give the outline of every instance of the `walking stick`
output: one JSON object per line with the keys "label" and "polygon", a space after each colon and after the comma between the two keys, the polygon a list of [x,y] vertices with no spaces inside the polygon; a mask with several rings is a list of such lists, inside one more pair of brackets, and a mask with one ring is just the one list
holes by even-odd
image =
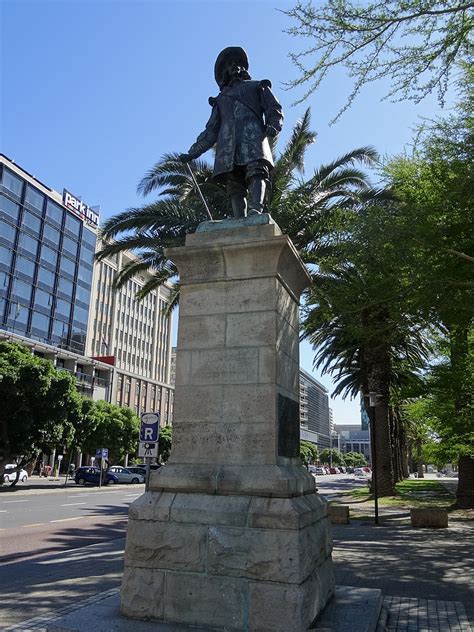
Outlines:
{"label": "walking stick", "polygon": [[211,221],[213,218],[210,212],[209,208],[207,204],[200,188],[197,182],[191,167],[187,161],[186,165],[190,174],[196,189]]}

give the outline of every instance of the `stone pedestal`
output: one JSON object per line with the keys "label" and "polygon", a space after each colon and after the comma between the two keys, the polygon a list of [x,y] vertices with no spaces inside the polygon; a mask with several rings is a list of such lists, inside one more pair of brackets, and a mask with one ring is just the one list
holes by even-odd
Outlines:
{"label": "stone pedestal", "polygon": [[315,493],[315,480],[299,463],[299,371],[298,302],[310,279],[292,244],[267,214],[246,220],[204,223],[196,233],[187,236],[185,247],[170,249],[167,254],[179,268],[181,284],[172,454],[166,466],[152,473],[149,490],[130,507],[121,602],[122,614],[134,618],[154,618],[161,621],[194,625],[210,630],[305,632],[334,592],[330,529],[326,502]]}

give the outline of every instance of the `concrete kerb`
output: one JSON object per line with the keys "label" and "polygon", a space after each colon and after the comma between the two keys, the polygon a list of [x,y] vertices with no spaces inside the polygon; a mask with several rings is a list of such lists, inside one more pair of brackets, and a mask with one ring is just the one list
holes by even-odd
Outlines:
{"label": "concrete kerb", "polygon": [[[168,623],[127,619],[119,615],[119,589],[112,589],[88,599],[77,605],[64,608],[53,616],[38,617],[7,628],[2,632],[192,632],[209,632],[209,628],[200,628]],[[333,601],[323,612],[316,623],[309,629],[314,632],[348,632],[348,621],[352,632],[375,632],[382,605],[381,590],[346,587],[338,587]]]}
{"label": "concrete kerb", "polygon": [[51,485],[47,484],[39,486],[31,486],[23,485],[20,487],[11,487],[7,485],[0,486],[0,497],[4,494],[13,494],[16,496],[21,496],[38,495],[52,493],[83,491],[86,489],[100,492],[126,488],[127,489],[142,489],[145,493],[144,484],[119,484],[111,486],[103,486],[99,488],[98,486],[82,486],[75,484],[73,480],[65,485],[64,482],[59,483],[55,481],[51,481]]}

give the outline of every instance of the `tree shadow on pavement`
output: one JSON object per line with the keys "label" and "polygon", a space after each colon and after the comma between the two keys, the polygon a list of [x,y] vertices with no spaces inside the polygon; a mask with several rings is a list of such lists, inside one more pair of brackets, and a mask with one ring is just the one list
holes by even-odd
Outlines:
{"label": "tree shadow on pavement", "polygon": [[[0,630],[16,623],[55,612],[59,609],[94,595],[119,586],[123,569],[123,555],[128,507],[103,506],[90,508],[90,518],[98,517],[98,521],[88,526],[86,522],[63,528],[47,535],[44,547],[34,552],[17,553],[1,557],[0,562],[3,570],[0,585],[2,597],[2,606],[0,614]],[[117,520],[109,520],[110,516]]]}
{"label": "tree shadow on pavement", "polygon": [[471,524],[455,521],[446,529],[414,529],[409,526],[385,522],[383,526],[376,526],[370,523],[344,525],[333,525],[334,559],[337,584],[381,589],[385,595],[405,596],[426,599],[462,601],[469,616],[474,617],[474,598],[471,579],[474,575],[474,534]]}
{"label": "tree shadow on pavement", "polygon": [[[41,543],[41,549],[19,551],[10,554],[0,555],[0,562],[2,566],[11,563],[43,556],[47,554],[54,554],[66,550],[78,548],[92,544],[124,537],[128,518],[128,506],[104,505],[100,507],[83,508],[82,512],[88,514],[83,521],[75,521],[74,524],[46,534]],[[101,522],[105,517],[106,521]]]}

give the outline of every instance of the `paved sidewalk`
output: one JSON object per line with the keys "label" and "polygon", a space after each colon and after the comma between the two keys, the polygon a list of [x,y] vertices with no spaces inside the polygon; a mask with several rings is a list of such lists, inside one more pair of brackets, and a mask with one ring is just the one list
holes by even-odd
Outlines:
{"label": "paved sidewalk", "polygon": [[461,602],[465,607],[468,618],[474,622],[474,524],[472,520],[450,520],[449,527],[445,529],[415,529],[409,526],[390,522],[378,527],[368,522],[354,522],[348,525],[333,525],[334,550],[333,555],[337,584],[381,589],[384,595],[428,601]]}
{"label": "paved sidewalk", "polygon": [[388,632],[472,632],[462,603],[453,601],[441,601],[395,597],[384,597],[384,607],[388,610],[389,614],[386,627]]}

